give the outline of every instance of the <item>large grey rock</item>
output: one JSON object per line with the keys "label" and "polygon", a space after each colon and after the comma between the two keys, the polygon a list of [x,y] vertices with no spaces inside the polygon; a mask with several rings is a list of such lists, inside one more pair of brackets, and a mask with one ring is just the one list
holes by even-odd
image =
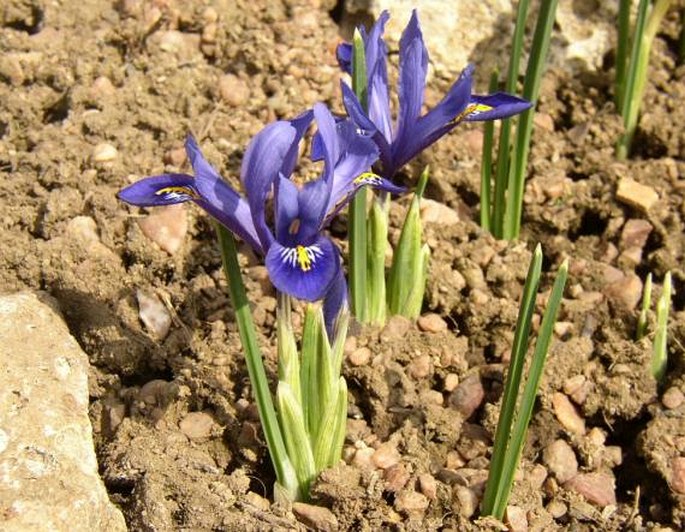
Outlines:
{"label": "large grey rock", "polygon": [[122,514],[109,500],[104,485],[99,477],[88,413],[88,359],[72,336],[59,315],[32,292],[0,297],[0,530],[33,531],[110,532],[125,531],[126,527]]}
{"label": "large grey rock", "polygon": [[[486,78],[494,64],[480,64],[483,55],[495,54],[500,58],[496,61],[500,71],[505,72],[507,67],[516,12],[512,7],[516,4],[507,0],[423,0],[419,2],[408,2],[404,0],[346,0],[342,25],[344,34],[351,33],[349,26],[371,18],[375,19],[384,10],[388,10],[391,16],[386,32],[389,42],[396,48],[402,30],[409,19],[413,8],[418,7],[421,25],[433,68],[439,76],[454,80],[469,61],[478,61],[477,68],[486,68]],[[560,0],[557,8],[556,23],[551,46],[551,62],[557,66],[573,72],[580,70],[596,71],[602,69],[605,55],[616,42],[616,30],[617,2],[598,2],[594,0]],[[529,19],[537,15],[537,8],[534,4],[529,11]],[[474,55],[474,51],[480,48],[480,52]]]}

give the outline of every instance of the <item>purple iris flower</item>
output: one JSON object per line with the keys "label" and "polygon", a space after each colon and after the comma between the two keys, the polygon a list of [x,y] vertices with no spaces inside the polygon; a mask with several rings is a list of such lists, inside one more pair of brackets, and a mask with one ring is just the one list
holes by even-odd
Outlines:
{"label": "purple iris flower", "polygon": [[[338,249],[322,231],[336,213],[348,203],[361,186],[369,185],[394,193],[404,190],[379,177],[366,171],[378,158],[378,149],[369,138],[358,133],[357,126],[349,120],[336,122],[326,106],[318,103],[312,111],[308,111],[291,121],[277,121],[267,126],[252,139],[243,157],[241,177],[245,198],[234,190],[204,158],[194,138],[188,135],[185,146],[194,174],[164,174],[142,179],[119,192],[118,197],[128,203],[139,206],[158,206],[193,201],[263,256],[272,282],[278,290],[300,299],[313,301],[325,298],[324,311],[328,318],[334,318],[346,298],[346,287]],[[312,159],[324,161],[322,176],[299,185],[291,179],[297,160],[300,142],[314,118],[319,129],[312,144]],[[273,195],[274,227],[267,225],[266,201]]]}
{"label": "purple iris flower", "polygon": [[[473,66],[467,66],[442,100],[422,117],[428,62],[428,55],[415,9],[400,39],[398,96],[399,102],[399,114],[395,125],[391,117],[387,69],[387,46],[382,37],[389,15],[385,10],[368,33],[360,27],[365,46],[368,84],[367,89],[368,112],[365,112],[351,88],[345,82],[341,83],[344,105],[349,116],[372,138],[379,148],[383,175],[391,179],[400,168],[463,121],[480,121],[506,118],[522,112],[531,107],[531,103],[515,96],[500,92],[489,95],[475,95],[471,93]],[[337,54],[338,62],[343,70],[351,74],[352,66],[352,46],[349,42],[338,45]]]}

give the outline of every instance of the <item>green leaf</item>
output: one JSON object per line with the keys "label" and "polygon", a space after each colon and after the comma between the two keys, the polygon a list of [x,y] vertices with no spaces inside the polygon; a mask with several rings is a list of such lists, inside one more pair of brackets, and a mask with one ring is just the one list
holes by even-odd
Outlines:
{"label": "green leaf", "polygon": [[420,215],[420,201],[426,186],[428,178],[428,167],[426,167],[421,176],[402,228],[398,244],[395,250],[388,283],[388,307],[391,315],[402,315],[414,320],[419,315],[424,297],[426,272],[429,255],[428,247],[422,246],[422,225]]}
{"label": "green leaf", "polygon": [[298,481],[300,499],[307,499],[309,491],[309,487],[316,474],[316,468],[309,436],[305,428],[303,411],[290,386],[284,382],[279,382],[277,389],[277,401],[285,443],[289,456],[292,461]]}

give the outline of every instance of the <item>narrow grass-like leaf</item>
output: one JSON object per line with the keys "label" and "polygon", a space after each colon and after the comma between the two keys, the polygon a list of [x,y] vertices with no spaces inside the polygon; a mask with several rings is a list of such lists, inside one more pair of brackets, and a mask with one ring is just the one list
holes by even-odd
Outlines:
{"label": "narrow grass-like leaf", "polygon": [[[367,194],[366,187],[362,187],[357,193],[350,204],[349,239],[349,272],[352,312],[361,323],[366,323],[367,307],[366,295],[367,285],[367,227],[366,198]],[[353,41],[352,74],[353,89],[364,110],[368,109],[367,98],[367,79],[365,49],[363,39],[359,31],[355,30]]]}
{"label": "narrow grass-like leaf", "polygon": [[665,276],[661,294],[657,302],[656,311],[656,328],[653,346],[653,354],[651,367],[654,378],[658,381],[662,379],[665,373],[667,365],[667,357],[668,321],[670,311],[672,288],[672,281],[670,270]]}
{"label": "narrow grass-like leaf", "polygon": [[494,507],[492,513],[497,519],[502,519],[509,497],[515,473],[520,459],[533,409],[540,381],[552,336],[568,273],[568,262],[564,261],[558,271],[540,327],[531,364],[526,382],[516,414],[510,441],[507,448],[501,475],[498,479]]}
{"label": "narrow grass-like leaf", "polygon": [[293,465],[288,456],[270,392],[261,354],[257,343],[255,331],[237,257],[236,245],[232,234],[222,225],[215,225],[223,262],[224,271],[228,281],[230,297],[234,307],[242,346],[245,352],[246,363],[269,453],[275,470],[277,481],[290,498],[296,500],[299,490],[298,482]]}
{"label": "narrow grass-like leaf", "polygon": [[367,234],[368,238],[368,248],[367,295],[367,322],[382,325],[386,322],[387,306],[385,270],[385,258],[387,247],[389,209],[390,205],[390,198],[377,196],[373,200],[368,220]]}
{"label": "narrow grass-like leaf", "polygon": [[520,305],[510,363],[504,389],[500,413],[494,441],[494,445],[489,474],[483,499],[483,514],[492,515],[497,501],[498,485],[498,480],[502,477],[504,465],[517,403],[518,395],[528,342],[538,285],[540,280],[543,256],[539,243],[535,249],[529,268]]}
{"label": "narrow grass-like leaf", "polygon": [[636,330],[636,340],[639,340],[645,336],[647,327],[648,317],[648,312],[651,305],[652,281],[652,275],[650,272],[647,276],[643,290],[641,309],[638,319]]}
{"label": "narrow grass-like leaf", "polygon": [[[398,243],[394,254],[388,282],[388,308],[391,315],[402,315],[411,319],[418,317],[423,299],[423,292],[425,285],[426,250],[422,246],[422,226],[420,216],[420,201],[425,189],[429,173],[427,166],[422,173],[403,225]],[[420,299],[417,312],[416,299]]]}
{"label": "narrow grass-like leaf", "polygon": [[299,499],[305,501],[308,497],[310,484],[316,474],[315,462],[309,436],[305,427],[303,411],[290,386],[284,382],[279,382],[277,389],[278,408],[286,447],[293,464],[298,481],[300,491]]}
{"label": "narrow grass-like leaf", "polygon": [[630,49],[630,13],[632,0],[619,0],[618,23],[618,33],[616,59],[615,101],[616,108],[620,110],[623,104],[623,93],[625,86],[626,74],[628,63],[628,52]]}
{"label": "narrow grass-like leaf", "polygon": [[632,47],[629,65],[627,69],[624,88],[622,92],[622,104],[620,110],[624,123],[624,132],[620,137],[617,143],[616,154],[619,161],[627,158],[635,131],[646,84],[649,59],[652,44],[659,26],[673,0],[656,0],[647,16],[650,0],[640,0],[632,41]]}
{"label": "narrow grass-like leaf", "polygon": [[[480,219],[481,227],[487,231],[491,231],[492,205],[491,191],[492,171],[492,153],[494,141],[494,121],[484,121],[484,130],[483,147],[481,163],[481,179],[480,202]],[[498,87],[498,72],[495,68],[491,75],[489,86],[489,92],[494,93]]]}
{"label": "narrow grass-like leaf", "polygon": [[[498,144],[492,219],[491,226],[493,234],[498,238],[502,237],[504,223],[508,176],[510,164],[512,119],[504,119],[501,124]],[[512,94],[516,93],[521,58],[523,54],[523,43],[530,0],[520,0],[517,9],[517,13],[505,90]]]}
{"label": "narrow grass-like leaf", "polygon": [[506,214],[504,222],[503,235],[505,239],[513,239],[519,236],[522,212],[523,196],[535,107],[539,95],[542,77],[545,67],[558,0],[551,0],[541,3],[524,84],[523,97],[535,104],[520,115],[516,134],[515,155],[509,169],[509,179],[507,187]]}

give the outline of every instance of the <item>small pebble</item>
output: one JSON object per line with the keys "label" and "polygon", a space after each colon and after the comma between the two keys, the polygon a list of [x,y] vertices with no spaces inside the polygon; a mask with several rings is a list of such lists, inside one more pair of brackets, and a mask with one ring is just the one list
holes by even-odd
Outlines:
{"label": "small pebble", "polygon": [[558,439],[546,447],[543,452],[543,462],[556,477],[559,482],[563,483],[574,477],[578,472],[578,464],[576,456],[573,450],[567,442],[562,439]]}
{"label": "small pebble", "polygon": [[211,434],[215,426],[215,423],[212,417],[208,414],[204,412],[190,412],[180,422],[179,427],[182,433],[192,440],[199,440],[208,438]]}
{"label": "small pebble", "polygon": [[624,226],[621,235],[620,243],[621,249],[638,248],[642,249],[645,245],[650,234],[653,229],[652,225],[647,220],[639,219],[629,219]]}
{"label": "small pebble", "polygon": [[391,442],[385,442],[376,449],[371,458],[374,465],[378,468],[383,469],[387,469],[399,463],[401,458],[400,454],[395,445]]}
{"label": "small pebble", "polygon": [[386,469],[383,474],[383,477],[385,481],[385,488],[389,491],[396,493],[404,488],[409,480],[410,475],[406,468],[401,462]]}
{"label": "small pebble", "polygon": [[433,223],[441,225],[454,225],[460,222],[459,214],[451,208],[437,201],[429,199],[422,199],[420,207],[420,215],[422,223]]}
{"label": "small pebble", "polygon": [[478,372],[468,375],[462,380],[454,391],[450,394],[449,401],[450,406],[456,409],[467,419],[479,408],[485,396],[485,392]]}
{"label": "small pebble", "polygon": [[671,476],[670,487],[675,491],[681,494],[685,494],[685,457],[674,457],[671,462]]}
{"label": "small pebble", "polygon": [[370,360],[372,355],[371,350],[367,347],[360,347],[351,353],[348,358],[349,362],[354,366],[363,366],[368,364]]}
{"label": "small pebble", "polygon": [[508,529],[512,532],[526,532],[528,529],[528,522],[525,510],[519,506],[511,505],[507,505],[505,512],[505,521],[508,525]]}
{"label": "small pebble", "polygon": [[674,386],[667,389],[664,393],[662,397],[662,402],[664,406],[669,409],[676,409],[683,404],[684,399],[685,401],[685,396],[681,390],[677,387]]}
{"label": "small pebble", "polygon": [[417,324],[419,329],[425,332],[435,333],[443,331],[447,329],[447,324],[443,318],[439,315],[434,313],[429,313],[418,317]]}
{"label": "small pebble", "polygon": [[562,517],[568,512],[568,508],[564,502],[557,499],[553,499],[547,506],[547,510],[556,520]]}
{"label": "small pebble", "polygon": [[184,147],[179,146],[170,149],[165,152],[163,159],[165,163],[175,167],[180,168],[186,161],[187,155]]}
{"label": "small pebble", "polygon": [[219,92],[221,99],[231,107],[241,107],[245,105],[249,99],[250,95],[249,87],[245,81],[233,74],[226,74],[219,79]]}
{"label": "small pebble", "polygon": [[458,385],[460,380],[458,375],[454,373],[448,373],[445,377],[443,386],[443,390],[447,392],[451,392],[456,389]]}
{"label": "small pebble", "polygon": [[184,205],[180,204],[161,207],[157,207],[153,213],[137,221],[144,235],[159,245],[163,250],[172,255],[176,253],[181,247],[184,241],[188,229],[187,214]]}
{"label": "small pebble", "polygon": [[375,452],[373,448],[368,447],[364,447],[357,450],[352,461],[352,465],[357,468],[363,470],[372,470],[375,466],[373,462],[372,458]]}
{"label": "small pebble", "polygon": [[564,383],[563,387],[564,393],[570,397],[576,404],[583,404],[587,396],[589,389],[586,377],[583,375],[575,375],[575,376],[568,378]]}
{"label": "small pebble", "polygon": [[297,519],[309,529],[324,532],[335,532],[340,528],[336,516],[328,508],[300,502],[294,502],[292,505],[292,510]]}
{"label": "small pebble", "polygon": [[474,305],[479,306],[483,306],[487,304],[489,300],[489,295],[481,289],[475,288],[471,290],[469,296],[470,300]]}
{"label": "small pebble", "polygon": [[547,478],[548,474],[547,468],[540,464],[535,464],[531,470],[528,476],[528,480],[530,484],[533,488],[537,490],[541,489],[544,482]]}
{"label": "small pebble", "polygon": [[380,338],[383,342],[404,337],[407,334],[411,327],[412,323],[409,319],[399,315],[395,315],[390,318],[380,334]]}
{"label": "small pebble", "polygon": [[623,307],[627,310],[632,310],[638,303],[641,299],[643,286],[641,279],[635,274],[631,272],[620,279],[605,286],[603,291],[605,295]]}
{"label": "small pebble", "polygon": [[591,473],[581,473],[577,475],[564,484],[565,488],[575,491],[587,499],[587,501],[600,506],[616,505],[615,486],[615,478],[611,474],[600,472],[593,472]]}
{"label": "small pebble", "polygon": [[426,354],[413,358],[407,367],[409,375],[415,379],[423,379],[427,377],[431,374],[432,370],[431,356],[427,354]]}
{"label": "small pebble", "polygon": [[461,468],[465,465],[465,461],[459,452],[452,450],[447,453],[445,465],[446,468],[456,470]]}
{"label": "small pebble", "polygon": [[139,310],[139,316],[148,331],[158,340],[163,340],[168,334],[171,326],[172,320],[168,310],[156,294],[148,292],[138,288],[136,294]]}
{"label": "small pebble", "polygon": [[424,473],[419,475],[418,479],[419,483],[419,487],[421,491],[428,499],[432,500],[436,500],[437,496],[437,482],[434,476],[428,473]]}
{"label": "small pebble", "polygon": [[454,510],[462,516],[466,518],[472,517],[478,508],[479,501],[475,492],[471,489],[465,486],[456,486],[454,489]]}
{"label": "small pebble", "polygon": [[616,196],[618,200],[631,206],[636,208],[645,213],[659,200],[658,194],[652,187],[640,184],[629,178],[622,178],[618,185]]}
{"label": "small pebble", "polygon": [[427,497],[421,493],[413,491],[403,491],[397,495],[394,505],[395,510],[410,516],[414,517],[422,515],[429,506],[429,501]]}
{"label": "small pebble", "polygon": [[92,154],[92,160],[97,163],[104,163],[113,161],[117,157],[118,153],[117,149],[112,145],[108,143],[98,143],[94,148]]}
{"label": "small pebble", "polygon": [[574,406],[566,395],[556,392],[552,398],[552,404],[556,417],[564,428],[576,434],[581,435],[585,434],[585,421],[579,414]]}

